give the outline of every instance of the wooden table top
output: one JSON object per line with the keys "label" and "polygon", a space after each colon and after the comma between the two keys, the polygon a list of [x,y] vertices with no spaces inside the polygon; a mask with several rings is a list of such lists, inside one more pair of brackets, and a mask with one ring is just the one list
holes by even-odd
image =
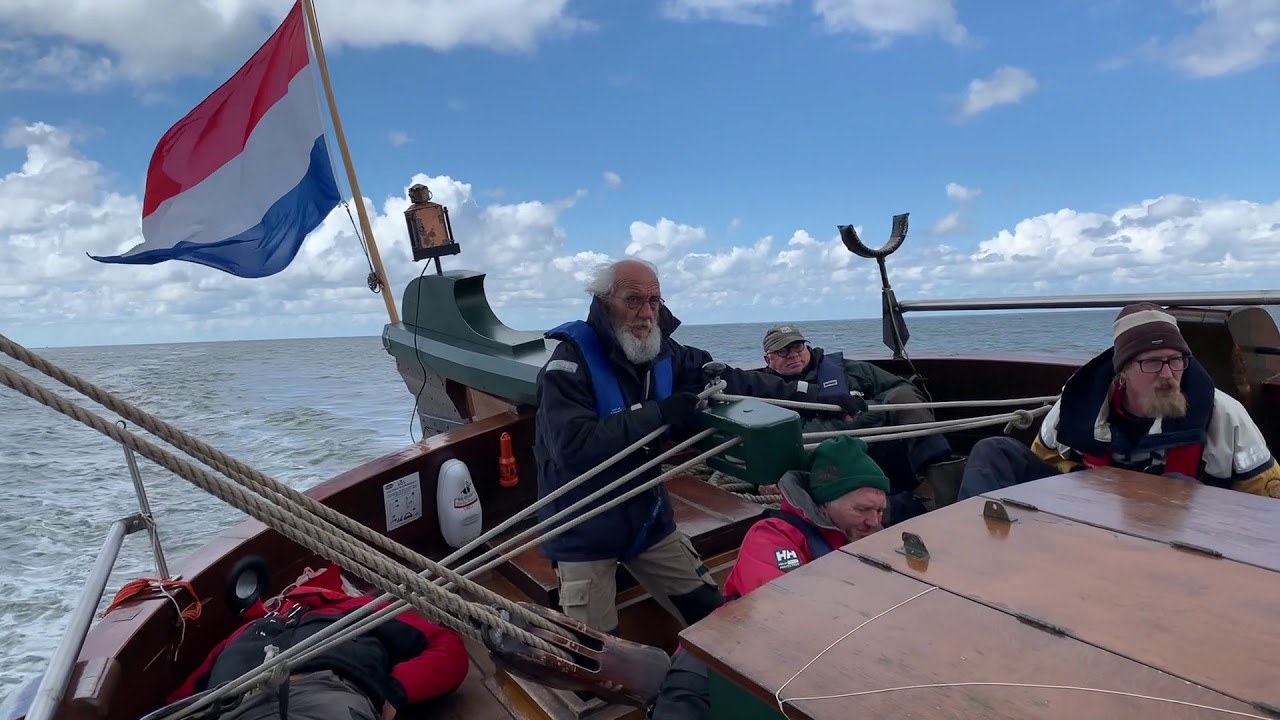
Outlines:
{"label": "wooden table top", "polygon": [[[685,646],[714,669],[772,705],[780,688],[787,716],[821,720],[866,717],[1055,719],[1268,717],[1265,706],[1280,708],[1280,573],[1273,570],[1280,558],[1257,548],[1280,547],[1280,501],[1190,485],[1108,470],[1055,477],[998,493],[1036,506],[1035,511],[1009,503],[1002,505],[1011,522],[984,516],[985,498],[974,498],[881,531],[794,571],[729,604],[681,634]],[[928,551],[927,559],[902,553],[904,531],[919,536]],[[1220,556],[1168,545],[1170,538],[1217,550]],[[1096,690],[1151,696],[1141,698]]]}

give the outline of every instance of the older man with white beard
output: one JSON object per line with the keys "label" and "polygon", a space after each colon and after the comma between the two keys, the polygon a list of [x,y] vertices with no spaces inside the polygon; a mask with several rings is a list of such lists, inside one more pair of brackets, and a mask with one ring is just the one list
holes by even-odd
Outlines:
{"label": "older man with white beard", "polygon": [[[706,385],[702,367],[713,359],[706,351],[679,344],[669,336],[680,324],[663,303],[657,270],[644,260],[628,259],[600,268],[587,289],[593,298],[586,321],[571,321],[546,333],[560,342],[539,376],[535,450],[540,498],[548,495],[661,426],[671,424],[669,439],[678,441],[694,431],[699,402],[697,395]],[[617,632],[618,620],[615,602],[617,565],[621,562],[660,604],[685,624],[695,623],[724,601],[722,594],[686,535],[677,531],[667,490],[660,485],[580,524],[540,546],[558,573],[560,606],[565,614],[604,632]],[[761,372],[728,368],[722,376],[728,393],[782,399],[815,400],[818,389]],[[540,511],[544,520],[637,468],[659,452],[657,441],[594,476]],[[656,466],[598,500],[601,505],[658,476]],[[858,405],[848,396],[841,409],[856,415]]]}
{"label": "older man with white beard", "polygon": [[964,499],[1015,484],[1092,467],[1111,466],[1148,473],[1166,475],[1280,499],[1280,471],[1259,429],[1240,402],[1215,387],[1206,370],[1195,360],[1172,315],[1156,304],[1139,303],[1123,307],[1113,324],[1114,345],[1079,369],[1067,382],[1057,403],[1047,414],[1030,449],[1007,437],[987,438],[977,443],[968,457],[958,498]]}

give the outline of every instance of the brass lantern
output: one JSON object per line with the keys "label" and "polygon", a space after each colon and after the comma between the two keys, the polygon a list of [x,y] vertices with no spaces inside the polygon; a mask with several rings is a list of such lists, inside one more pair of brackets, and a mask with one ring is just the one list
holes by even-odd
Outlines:
{"label": "brass lantern", "polygon": [[411,204],[405,214],[414,261],[434,258],[439,272],[439,257],[460,253],[460,248],[453,238],[447,207],[431,201],[432,194],[427,186],[415,183],[408,191]]}

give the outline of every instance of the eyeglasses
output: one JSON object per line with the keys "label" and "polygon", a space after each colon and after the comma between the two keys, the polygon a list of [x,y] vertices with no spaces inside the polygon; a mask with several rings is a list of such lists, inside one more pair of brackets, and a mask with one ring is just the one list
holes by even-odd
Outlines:
{"label": "eyeglasses", "polygon": [[638,310],[644,305],[648,305],[652,310],[656,311],[660,306],[664,304],[664,300],[659,296],[644,297],[639,295],[628,295],[621,298],[621,302],[629,309],[633,311]]}
{"label": "eyeglasses", "polygon": [[1190,355],[1180,355],[1164,359],[1158,358],[1149,358],[1136,361],[1141,371],[1147,374],[1158,374],[1166,364],[1174,372],[1184,371],[1189,365]]}
{"label": "eyeglasses", "polygon": [[785,358],[800,354],[807,346],[806,341],[796,341],[781,349],[770,353],[775,356],[781,358]]}

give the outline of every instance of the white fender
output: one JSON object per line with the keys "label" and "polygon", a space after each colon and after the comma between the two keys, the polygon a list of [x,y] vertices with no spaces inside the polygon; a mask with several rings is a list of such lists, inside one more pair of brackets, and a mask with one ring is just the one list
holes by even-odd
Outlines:
{"label": "white fender", "polygon": [[439,472],[436,497],[438,521],[444,539],[452,548],[459,548],[478,537],[482,531],[482,515],[480,499],[475,491],[468,466],[460,460],[455,458],[444,461]]}

